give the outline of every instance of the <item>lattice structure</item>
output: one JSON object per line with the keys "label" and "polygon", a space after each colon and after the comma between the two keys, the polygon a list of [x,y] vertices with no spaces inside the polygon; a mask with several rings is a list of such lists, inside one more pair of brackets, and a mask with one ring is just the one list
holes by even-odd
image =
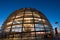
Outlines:
{"label": "lattice structure", "polygon": [[2,31],[4,35],[2,36],[3,38],[3,40],[40,40],[41,38],[45,38],[44,37],[52,34],[52,27],[50,23],[44,14],[43,14],[37,10],[33,8],[23,8],[18,10],[17,10],[10,15],[6,20],[2,26]]}

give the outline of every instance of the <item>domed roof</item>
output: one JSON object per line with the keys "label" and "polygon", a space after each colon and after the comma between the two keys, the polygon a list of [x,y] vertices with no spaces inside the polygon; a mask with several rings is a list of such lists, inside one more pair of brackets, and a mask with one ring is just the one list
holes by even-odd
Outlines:
{"label": "domed roof", "polygon": [[7,18],[2,27],[4,30],[4,32],[26,32],[30,31],[28,32],[35,31],[41,31],[41,32],[45,30],[48,31],[50,31],[52,29],[51,25],[44,14],[43,14],[37,10],[33,8],[24,8],[17,10],[14,12]]}

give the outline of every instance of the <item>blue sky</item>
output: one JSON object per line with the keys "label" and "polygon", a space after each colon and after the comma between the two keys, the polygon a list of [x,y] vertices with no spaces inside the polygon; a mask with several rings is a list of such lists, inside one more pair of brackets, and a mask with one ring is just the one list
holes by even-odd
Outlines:
{"label": "blue sky", "polygon": [[55,28],[56,27],[55,23],[56,21],[59,22],[60,25],[60,0],[0,0],[0,25],[1,27],[3,23],[10,14],[16,10],[18,10],[18,9],[27,7],[30,8],[34,8],[42,12],[47,18],[50,22],[53,27]]}

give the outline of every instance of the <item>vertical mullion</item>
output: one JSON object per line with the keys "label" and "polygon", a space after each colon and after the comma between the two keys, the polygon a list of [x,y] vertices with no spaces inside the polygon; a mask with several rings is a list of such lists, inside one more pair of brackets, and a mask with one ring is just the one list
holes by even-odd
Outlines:
{"label": "vertical mullion", "polygon": [[22,22],[22,26],[21,35],[21,40],[23,40],[23,34],[22,36],[23,32],[23,28],[25,28],[23,26],[24,22],[25,10],[23,12],[23,17],[21,18],[23,18]]}
{"label": "vertical mullion", "polygon": [[44,25],[44,23],[43,23],[45,35],[44,34],[45,40],[47,40],[46,37],[47,36],[46,33],[46,29]]}
{"label": "vertical mullion", "polygon": [[[16,14],[14,19],[13,21],[13,23],[16,18],[17,14]],[[15,37],[15,34],[13,34],[13,38]],[[15,32],[16,29],[13,31]],[[16,28],[16,26],[14,27]],[[12,25],[13,25],[13,24],[12,23]],[[13,39],[13,40],[14,40],[15,39]]]}
{"label": "vertical mullion", "polygon": [[34,31],[35,35],[34,35],[36,39],[36,33],[35,22],[33,12],[32,10],[32,14],[34,26]]}
{"label": "vertical mullion", "polygon": [[[45,33],[44,38],[46,35],[46,29],[42,20],[41,20],[42,22],[42,23],[44,30]],[[42,19],[42,17],[40,18]],[[46,39],[45,38],[45,40],[46,40]]]}
{"label": "vertical mullion", "polygon": [[[11,26],[10,33],[12,32],[12,28],[14,20],[16,18],[16,14],[14,15],[15,17],[15,18],[14,18],[12,23]],[[13,36],[12,40],[13,40],[14,36],[14,33]],[[9,35],[10,35],[11,34],[9,34]]]}

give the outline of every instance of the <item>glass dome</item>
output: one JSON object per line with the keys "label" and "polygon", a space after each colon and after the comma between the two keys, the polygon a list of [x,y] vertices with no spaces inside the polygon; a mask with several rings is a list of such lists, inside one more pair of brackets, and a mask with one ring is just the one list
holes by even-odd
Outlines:
{"label": "glass dome", "polygon": [[[16,35],[19,36],[19,39],[25,40],[26,38],[27,40],[34,40],[34,39],[37,39],[42,36],[41,35],[45,35],[45,34],[51,34],[52,31],[52,27],[47,18],[46,18],[46,16],[37,10],[33,8],[23,8],[15,11],[15,12],[12,13],[6,20],[4,23],[2,27],[3,30],[5,33],[12,33],[12,34],[15,34],[16,37]],[[19,33],[17,34],[17,33]],[[40,34],[42,34],[40,35]],[[20,35],[20,36],[19,35]]]}

